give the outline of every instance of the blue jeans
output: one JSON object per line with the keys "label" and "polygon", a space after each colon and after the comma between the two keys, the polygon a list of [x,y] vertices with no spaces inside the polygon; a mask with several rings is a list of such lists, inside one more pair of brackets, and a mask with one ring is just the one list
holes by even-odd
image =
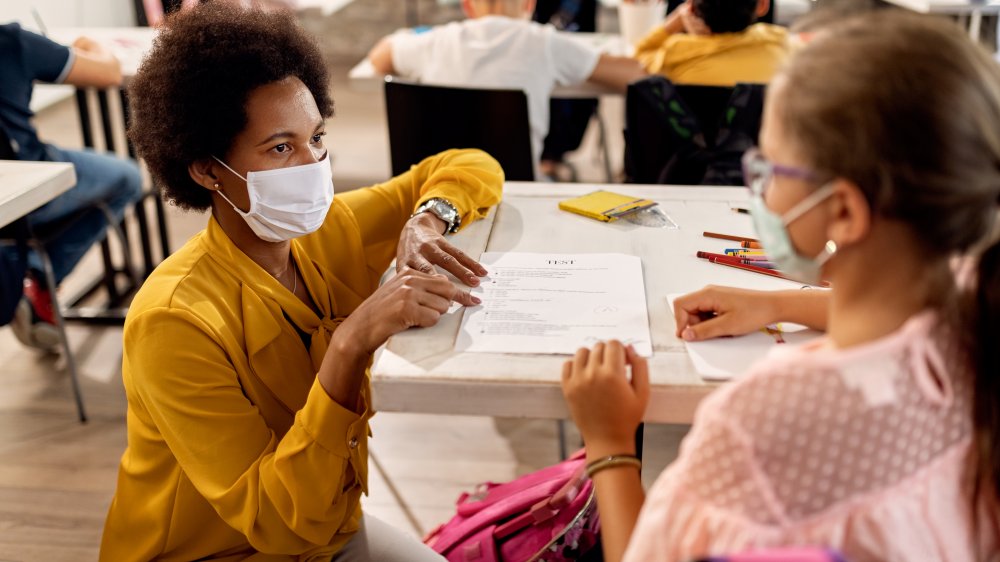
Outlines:
{"label": "blue jeans", "polygon": [[[120,221],[126,207],[139,200],[142,191],[140,173],[136,162],[87,150],[81,151],[64,150],[48,146],[50,160],[73,163],[78,181],[74,187],[28,215],[28,221],[32,228],[44,230],[45,227],[77,215],[96,203],[103,202]],[[108,225],[104,215],[98,212],[91,211],[45,246],[52,263],[57,284],[67,276],[91,246],[103,239]],[[42,272],[42,265],[39,256],[33,252],[28,257],[28,266]],[[0,249],[0,251],[14,251],[11,249]]]}

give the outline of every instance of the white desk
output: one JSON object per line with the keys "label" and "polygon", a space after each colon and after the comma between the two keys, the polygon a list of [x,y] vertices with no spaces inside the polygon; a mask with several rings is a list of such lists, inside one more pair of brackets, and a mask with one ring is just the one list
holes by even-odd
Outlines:
{"label": "white desk", "polygon": [[[374,92],[381,88],[384,76],[378,73],[366,56],[351,69],[348,75],[350,88],[357,91]],[[625,44],[619,35],[603,33],[563,33],[568,37],[585,43],[605,54],[618,55],[624,55],[626,51]],[[622,95],[622,92],[609,88],[603,85],[587,82],[569,86],[557,86],[550,97],[563,99],[582,98],[591,98],[603,95]],[[405,33],[410,31],[403,30],[399,33]]]}
{"label": "white desk", "polygon": [[24,216],[72,188],[76,182],[74,166],[68,163],[26,162],[0,160],[0,227],[5,226]]}
{"label": "white desk", "polygon": [[986,14],[1000,14],[1000,0],[885,0],[895,5],[922,13],[968,17],[969,36],[975,41],[979,41],[982,17]]}
{"label": "white desk", "polygon": [[[642,257],[654,355],[650,360],[652,389],[646,421],[668,423],[690,423],[698,402],[716,387],[698,377],[681,341],[676,338],[673,316],[666,299],[669,294],[690,292],[711,283],[762,289],[799,288],[800,284],[708,263],[695,257],[696,250],[719,252],[733,243],[702,237],[706,231],[752,236],[750,217],[732,212],[731,207],[748,199],[746,188],[560,184],[510,182],[506,184],[502,203],[485,219],[473,224],[454,237],[454,243],[476,258],[484,251],[587,253],[618,252]],[[461,311],[445,316],[436,327],[412,330],[396,335],[382,349],[371,370],[376,410],[388,411],[568,419],[559,384],[563,356],[468,353],[455,352],[454,346],[461,319]],[[557,201],[602,188],[656,200],[681,228],[676,230],[645,228],[622,222],[604,223],[558,210]]]}

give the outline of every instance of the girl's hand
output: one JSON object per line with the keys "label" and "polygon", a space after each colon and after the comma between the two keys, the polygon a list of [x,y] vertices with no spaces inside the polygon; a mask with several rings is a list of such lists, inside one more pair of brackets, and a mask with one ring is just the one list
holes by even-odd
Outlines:
{"label": "girl's hand", "polygon": [[676,336],[686,341],[699,341],[724,336],[735,336],[752,332],[783,319],[777,318],[776,293],[769,291],[758,291],[715,286],[710,285],[698,291],[683,296],[676,299],[673,306],[676,324]]}
{"label": "girl's hand", "polygon": [[442,233],[445,227],[445,223],[432,214],[424,212],[412,217],[403,228],[397,249],[396,265],[398,273],[406,267],[427,274],[435,273],[434,265],[440,266],[468,286],[479,286],[479,277],[488,274],[483,266],[447,241]]}
{"label": "girl's hand", "polygon": [[[573,359],[565,362],[562,375],[562,389],[574,421],[580,430],[586,445],[588,458],[593,459],[615,454],[635,454],[635,432],[643,417],[649,397],[648,365],[646,360],[638,355],[631,346],[625,347],[620,342],[613,340],[606,343],[598,343],[591,349],[581,348]],[[627,374],[627,366],[631,366],[631,382]]]}

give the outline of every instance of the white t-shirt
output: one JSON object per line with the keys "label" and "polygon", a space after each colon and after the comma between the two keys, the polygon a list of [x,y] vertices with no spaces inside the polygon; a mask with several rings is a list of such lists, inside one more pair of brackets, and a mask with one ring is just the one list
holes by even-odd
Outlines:
{"label": "white t-shirt", "polygon": [[425,83],[444,86],[507,89],[522,89],[527,95],[534,160],[538,162],[549,123],[549,97],[555,85],[571,85],[585,81],[592,74],[601,53],[579,41],[559,32],[552,26],[500,16],[488,16],[444,25],[423,33],[402,33],[392,36],[392,63],[398,75]]}

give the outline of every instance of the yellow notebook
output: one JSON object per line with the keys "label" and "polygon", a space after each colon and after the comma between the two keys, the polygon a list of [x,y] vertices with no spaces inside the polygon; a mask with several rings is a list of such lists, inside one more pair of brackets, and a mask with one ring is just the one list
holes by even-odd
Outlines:
{"label": "yellow notebook", "polygon": [[657,203],[653,201],[607,191],[599,190],[577,198],[559,201],[559,209],[575,213],[604,222],[608,222],[616,220],[622,216],[657,205]]}

